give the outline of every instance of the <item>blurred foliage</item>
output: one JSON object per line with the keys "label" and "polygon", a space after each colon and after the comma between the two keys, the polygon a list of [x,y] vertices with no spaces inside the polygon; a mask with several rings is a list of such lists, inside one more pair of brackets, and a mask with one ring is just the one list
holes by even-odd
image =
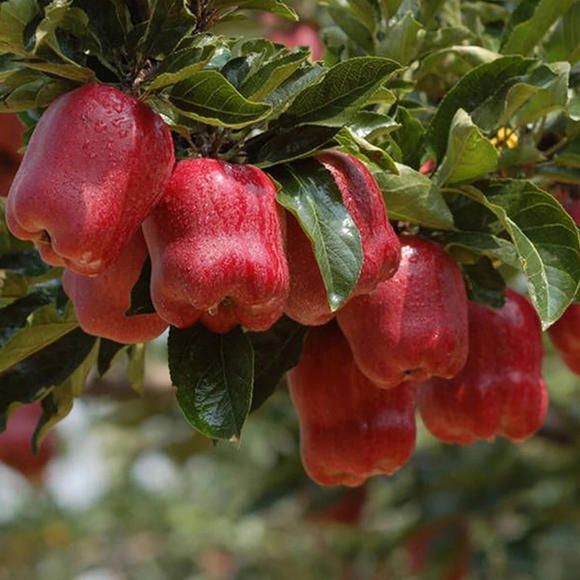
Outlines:
{"label": "blurred foliage", "polygon": [[[239,446],[211,443],[190,431],[181,418],[168,384],[155,365],[149,368],[145,397],[133,399],[128,386],[117,381],[114,368],[110,382],[94,382],[87,398],[60,429],[62,454],[48,470],[45,488],[28,488],[16,474],[0,470],[0,580],[37,578],[62,579],[204,579],[369,579],[444,578],[467,546],[468,577],[561,580],[576,579],[580,558],[577,548],[580,537],[580,398],[577,380],[552,353],[546,358],[545,371],[551,394],[551,410],[545,427],[533,440],[518,446],[501,441],[462,447],[441,445],[421,429],[417,451],[409,465],[394,477],[371,480],[359,525],[332,523],[320,517],[346,493],[342,490],[318,488],[307,479],[298,460],[298,427],[286,390],[282,389],[254,415]],[[426,569],[417,571],[417,550],[431,532],[436,539],[423,548]],[[448,534],[449,523],[458,522],[468,533],[467,541]]]}

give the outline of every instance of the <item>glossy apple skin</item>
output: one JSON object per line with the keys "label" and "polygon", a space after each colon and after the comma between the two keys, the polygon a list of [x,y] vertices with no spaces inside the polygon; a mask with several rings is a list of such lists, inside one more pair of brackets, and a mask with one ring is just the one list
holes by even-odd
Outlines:
{"label": "glossy apple skin", "polygon": [[[318,161],[330,172],[342,195],[344,204],[360,232],[363,252],[363,261],[362,270],[352,296],[366,294],[374,290],[378,283],[393,276],[399,265],[401,249],[399,241],[389,221],[382,194],[372,174],[358,159],[340,152],[328,152],[317,156]],[[288,214],[287,235],[287,253],[290,272],[290,292],[286,308],[286,314],[299,323],[310,326],[323,325],[335,317],[328,304],[326,289],[310,242],[294,217]]]}
{"label": "glossy apple skin", "polygon": [[310,48],[312,60],[316,61],[322,58],[324,51],[324,46],[317,30],[312,25],[305,23],[300,23],[290,30],[275,30],[269,33],[270,40],[289,47],[298,47],[305,46]]}
{"label": "glossy apple skin", "polygon": [[482,304],[469,303],[470,348],[468,360],[462,372],[453,380],[434,379],[418,386],[417,395],[418,404],[424,424],[435,437],[447,443],[468,444],[478,440],[491,440],[500,435],[515,441],[522,441],[530,437],[542,426],[547,410],[548,396],[541,372],[543,351],[540,321],[534,309],[526,298],[512,290],[508,290],[506,304],[496,311]]}
{"label": "glossy apple skin", "polygon": [[17,238],[35,241],[44,260],[53,266],[64,266],[83,275],[95,275],[103,272],[118,255],[160,198],[174,164],[174,153],[171,133],[161,118],[145,105],[115,88],[98,84],[88,84],[56,99],[44,113],[34,132],[8,196],[6,218],[11,231]]}
{"label": "glossy apple skin", "polygon": [[337,315],[337,320],[351,347],[357,365],[369,379],[386,389],[394,387],[405,381],[421,382],[433,376],[452,378],[463,368],[467,359],[468,349],[467,298],[462,275],[454,260],[437,244],[414,236],[402,236],[402,260],[398,271],[391,279],[381,283],[373,293],[353,298]]}
{"label": "glossy apple skin", "polygon": [[139,278],[147,256],[147,250],[142,231],[138,230],[117,259],[102,273],[97,276],[88,277],[66,270],[63,276],[63,288],[73,303],[80,326],[86,333],[126,344],[146,342],[160,336],[168,326],[157,314],[144,314],[129,317],[125,314],[131,304],[131,291]]}
{"label": "glossy apple skin", "polygon": [[33,483],[39,481],[47,465],[55,454],[56,441],[53,433],[49,433],[43,442],[37,454],[33,453],[31,446],[32,437],[42,413],[40,404],[35,403],[22,406],[15,410],[9,418],[6,431],[0,434],[0,462],[18,471]]}
{"label": "glossy apple skin", "polygon": [[[563,315],[548,331],[552,342],[564,362],[573,373],[580,375],[580,302],[570,306]],[[571,199],[564,205],[577,224],[580,225],[580,199]]]}
{"label": "glossy apple skin", "polygon": [[189,327],[200,319],[212,332],[225,333],[238,324],[255,331],[267,330],[282,316],[289,286],[289,272],[283,245],[284,216],[276,204],[276,188],[264,171],[248,165],[234,165],[213,159],[193,159],[178,163],[161,202],[144,224],[144,231],[152,261],[152,300],[159,315],[175,327]]}
{"label": "glossy apple skin", "polygon": [[348,345],[335,322],[326,326],[313,328],[307,336],[299,363],[288,375],[291,397],[299,418],[302,462],[310,478],[320,485],[328,486],[341,485],[352,487],[360,486],[371,476],[382,474],[391,475],[408,461],[414,449],[416,433],[415,422],[415,386],[408,383],[387,391],[378,388],[357,369]]}

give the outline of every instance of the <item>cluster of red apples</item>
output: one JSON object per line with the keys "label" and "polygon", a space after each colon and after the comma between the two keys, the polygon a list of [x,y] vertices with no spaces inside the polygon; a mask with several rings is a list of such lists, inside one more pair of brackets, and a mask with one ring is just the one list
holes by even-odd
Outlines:
{"label": "cluster of red apples", "polygon": [[[360,161],[339,151],[327,151],[315,157],[335,182],[360,233],[364,258],[360,277],[348,302],[337,312],[332,313],[311,243],[295,218],[276,204],[276,188],[266,173],[255,167],[199,157],[175,162],[173,139],[162,119],[141,102],[115,88],[92,83],[58,98],[44,113],[30,141],[6,202],[7,224],[17,238],[34,241],[46,263],[65,268],[63,286],[74,305],[80,325],[88,333],[125,343],[145,342],[158,336],[170,325],[183,329],[199,322],[215,333],[225,333],[239,325],[251,331],[267,331],[284,315],[310,327],[299,364],[289,374],[290,392],[300,419],[303,464],[311,477],[322,485],[359,486],[371,475],[395,473],[411,456],[415,443],[417,407],[427,428],[441,441],[463,444],[504,436],[518,442],[530,437],[541,425],[547,409],[547,392],[541,376],[542,344],[540,322],[528,299],[508,289],[504,306],[497,310],[468,301],[463,276],[456,262],[434,241],[411,235],[397,235],[388,219],[383,197],[373,176]],[[553,330],[554,341],[573,370],[580,373],[580,334],[577,304]],[[151,297],[156,313],[127,316],[133,288],[149,255],[151,262]]]}

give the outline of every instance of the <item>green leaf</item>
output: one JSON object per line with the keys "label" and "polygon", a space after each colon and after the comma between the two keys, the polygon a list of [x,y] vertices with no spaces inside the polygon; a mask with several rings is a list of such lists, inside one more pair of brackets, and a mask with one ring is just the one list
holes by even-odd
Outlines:
{"label": "green leaf", "polygon": [[23,325],[19,326],[20,320],[11,323],[12,328],[7,331],[9,339],[0,351],[0,372],[4,371],[45,348],[75,330],[78,326],[73,310],[69,305],[66,310],[64,316],[60,314],[54,302],[36,309],[28,315]]}
{"label": "green leaf", "polygon": [[249,161],[263,168],[311,156],[329,143],[338,133],[340,128],[311,125],[305,125],[285,130],[274,129],[251,140],[246,143],[246,150],[249,157]]}
{"label": "green leaf", "polygon": [[329,0],[328,13],[334,21],[352,42],[366,53],[374,53],[374,38],[378,22],[373,17],[373,12],[368,5],[363,7],[356,5],[361,2],[346,0]]}
{"label": "green leaf", "polygon": [[309,86],[320,80],[325,73],[324,67],[319,64],[305,63],[302,67],[293,74],[275,90],[264,98],[264,102],[272,105],[274,113],[280,113],[291,103],[294,98]]}
{"label": "green leaf", "polygon": [[32,109],[39,109],[47,106],[60,95],[72,90],[78,86],[71,82],[64,79],[54,79],[32,70],[22,70],[14,73],[4,80],[0,87],[0,113],[11,112],[23,112]]}
{"label": "green leaf", "polygon": [[512,242],[492,234],[481,232],[460,231],[458,232],[447,232],[442,236],[441,240],[444,246],[448,249],[460,248],[468,251],[473,254],[487,257],[493,260],[498,260],[505,264],[515,267],[519,267],[518,255]]}
{"label": "green leaf", "polygon": [[558,320],[574,299],[580,286],[580,236],[573,220],[551,194],[543,191],[531,182],[520,180],[494,180],[485,187],[485,193],[471,186],[464,186],[462,192],[494,213],[503,229],[509,234],[518,253],[521,267],[528,279],[530,296],[545,329]]}
{"label": "green leaf", "polygon": [[95,73],[91,69],[76,65],[68,64],[50,63],[33,60],[26,60],[26,67],[29,69],[40,71],[61,77],[75,82],[84,83],[92,82],[95,78]]}
{"label": "green leaf", "polygon": [[212,438],[238,441],[251,405],[254,374],[254,353],[249,339],[239,327],[224,335],[214,334],[199,324],[187,329],[181,330],[171,327],[168,344],[168,357],[172,383],[177,389],[177,399],[183,413],[190,424],[205,436]]}
{"label": "green leaf", "polygon": [[395,173],[399,173],[394,160],[385,150],[372,144],[364,138],[359,136],[347,127],[345,127],[337,134],[336,139],[343,149],[347,152],[367,162],[375,164],[378,168]]}
{"label": "green leaf", "polygon": [[308,59],[309,50],[301,49],[296,52],[281,55],[271,60],[259,68],[255,73],[250,75],[242,84],[240,88],[240,93],[249,99],[258,100],[262,99],[268,95],[277,88],[285,81]]}
{"label": "green leaf", "polygon": [[120,47],[124,46],[129,25],[129,19],[124,0],[100,0],[98,3],[93,0],[74,0],[75,5],[79,6],[87,15],[89,20],[89,27],[100,45],[100,50],[106,59],[112,59],[114,55]]}
{"label": "green leaf", "polygon": [[360,235],[356,226],[343,204],[341,193],[332,176],[318,161],[311,159],[288,165],[280,166],[271,170],[271,174],[281,186],[278,196],[279,203],[294,215],[312,244],[315,257],[318,264],[327,293],[329,305],[332,311],[338,310],[350,296],[359,278],[363,259]]}
{"label": "green leaf", "polygon": [[49,289],[40,288],[0,309],[0,349],[3,349],[7,344],[27,323],[28,319],[31,314],[39,309],[52,303],[54,299],[54,292]]}
{"label": "green leaf", "polygon": [[424,148],[425,134],[425,130],[421,122],[413,116],[409,110],[399,105],[397,109],[396,121],[400,124],[400,128],[393,134],[393,139],[401,152],[402,156],[402,160],[406,165],[413,166],[418,166]]}
{"label": "green leaf", "polygon": [[39,13],[39,9],[36,0],[10,0],[0,3],[0,52],[10,52],[21,55],[26,55],[27,51],[24,47],[24,32],[26,27]]}
{"label": "green leaf", "polygon": [[248,100],[244,97],[217,71],[201,71],[194,74],[186,80],[174,85],[169,97],[172,104],[184,115],[191,118],[211,125],[232,128],[242,128],[255,123],[265,118],[272,110],[271,106],[264,103],[256,103]]}
{"label": "green leaf", "polygon": [[44,262],[36,250],[26,250],[17,252],[11,251],[4,253],[0,252],[0,270],[8,270],[19,275],[29,277],[38,277],[42,276],[51,270],[51,267]]}
{"label": "green leaf", "polygon": [[261,407],[266,400],[272,395],[286,372],[295,366],[298,362],[302,347],[303,340],[308,328],[297,323],[287,317],[282,317],[271,329],[266,332],[248,334],[255,353],[255,372],[253,396],[251,410],[254,411]]}
{"label": "green leaf", "polygon": [[385,38],[381,43],[377,51],[377,54],[391,59],[403,65],[409,65],[415,58],[420,50],[422,41],[425,33],[422,25],[414,17],[412,11],[407,11],[402,18],[398,19],[391,24],[385,34]]}
{"label": "green leaf", "polygon": [[506,284],[502,276],[493,266],[491,262],[488,258],[482,258],[475,264],[464,265],[463,270],[467,281],[468,291],[468,297],[472,301],[487,305],[493,308],[500,308],[504,305],[506,300],[505,293]]}
{"label": "green leaf", "polygon": [[140,275],[131,292],[131,302],[130,307],[125,313],[126,316],[131,316],[155,313],[155,309],[152,301],[150,292],[151,274],[151,260],[148,256],[144,264]]}
{"label": "green leaf", "polygon": [[221,8],[227,8],[236,6],[240,9],[245,10],[256,10],[269,12],[293,21],[297,21],[299,18],[296,12],[289,6],[280,0],[214,0],[214,6]]}
{"label": "green leaf", "polygon": [[435,29],[430,29],[426,30],[418,57],[420,61],[427,57],[431,54],[452,47],[457,47],[469,44],[476,45],[477,37],[467,26],[461,25],[459,26],[439,27]]}
{"label": "green leaf", "polygon": [[92,350],[97,339],[84,333],[81,329],[76,329],[34,354],[8,370],[0,374],[0,431],[10,405],[16,402],[28,403],[43,397],[54,387],[63,383],[83,362]]}
{"label": "green leaf", "polygon": [[122,351],[128,348],[126,344],[122,344],[108,339],[101,338],[99,348],[97,362],[97,369],[99,376],[103,376],[110,368],[116,356]]}
{"label": "green leaf", "polygon": [[506,39],[501,49],[502,53],[527,55],[531,53],[558,18],[565,14],[576,0],[526,0],[522,0],[513,14],[511,20],[508,24]]}
{"label": "green leaf", "polygon": [[307,88],[297,96],[290,106],[280,118],[280,123],[284,126],[293,126],[312,123],[333,126],[341,126],[348,122],[390,76],[400,68],[394,61],[377,57],[362,57],[349,59],[331,68],[318,83]]}
{"label": "green leaf", "polygon": [[536,61],[515,56],[499,58],[493,62],[480,65],[467,74],[449,91],[441,102],[431,123],[428,133],[428,139],[434,149],[438,159],[441,159],[445,152],[449,132],[453,118],[460,107],[469,113],[490,98],[509,81],[515,82],[516,78],[526,74],[535,65]]}
{"label": "green leaf", "polygon": [[576,63],[580,58],[580,3],[576,2],[560,20],[558,24],[554,29],[546,43],[544,48],[550,61],[562,61],[566,60],[572,64]]}
{"label": "green leaf", "polygon": [[170,56],[164,59],[160,64],[152,81],[148,86],[148,90],[155,91],[173,85],[185,80],[194,73],[199,71],[205,67],[213,57],[215,53],[216,47],[208,45],[201,47],[191,47],[173,52]]}
{"label": "green leaf", "polygon": [[493,61],[500,57],[498,53],[479,46],[450,46],[450,47],[428,54],[421,62],[419,67],[414,77],[419,81],[429,75],[435,75],[445,79],[461,77],[476,67]]}
{"label": "green leaf", "polygon": [[79,60],[84,59],[83,48],[97,48],[90,36],[88,27],[89,21],[88,16],[82,9],[61,3],[52,3],[44,8],[44,17],[39,20],[38,25],[34,27],[30,40],[30,52],[37,56],[51,60],[50,56],[55,55],[64,62],[76,67],[83,68]]}
{"label": "green leaf", "polygon": [[146,344],[132,344],[127,350],[128,363],[127,366],[127,378],[134,391],[143,396],[144,390]]}
{"label": "green leaf", "polygon": [[47,396],[42,399],[42,406],[43,412],[33,436],[33,451],[37,452],[44,439],[48,434],[50,430],[70,413],[73,407],[74,399],[79,397],[83,393],[88,376],[96,361],[99,348],[97,341],[87,356],[62,384],[54,387]]}
{"label": "green leaf", "polygon": [[439,188],[426,176],[405,165],[397,164],[398,175],[384,172],[375,172],[375,177],[381,189],[387,206],[390,219],[408,222],[435,229],[449,230],[454,228],[453,217]]}
{"label": "green leaf", "polygon": [[433,179],[438,185],[472,181],[496,170],[498,165],[499,155],[494,145],[486,138],[472,121],[470,116],[463,109],[459,109],[453,119],[450,130],[447,151],[445,156]]}
{"label": "green leaf", "polygon": [[569,63],[557,63],[550,65],[543,65],[539,66],[526,75],[508,82],[490,98],[481,104],[471,112],[474,122],[484,130],[488,131],[494,128],[508,125],[514,128],[532,123],[555,110],[563,110],[566,106],[568,99],[568,86],[570,67]]}
{"label": "green leaf", "polygon": [[554,161],[559,165],[577,168],[580,169],[580,136],[578,136],[570,142],[554,156]]}
{"label": "green leaf", "polygon": [[358,113],[352,120],[348,128],[359,137],[366,139],[374,139],[383,137],[390,134],[402,126],[390,116],[372,111],[365,110]]}
{"label": "green leaf", "polygon": [[145,57],[152,57],[157,58],[171,55],[184,38],[192,32],[197,22],[195,17],[190,10],[186,0],[151,0],[151,15],[144,35],[139,43],[138,48],[139,53]]}

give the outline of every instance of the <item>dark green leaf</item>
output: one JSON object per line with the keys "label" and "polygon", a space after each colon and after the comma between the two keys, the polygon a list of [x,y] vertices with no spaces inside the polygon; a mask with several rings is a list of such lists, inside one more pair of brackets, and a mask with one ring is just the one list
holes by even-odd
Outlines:
{"label": "dark green leaf", "polygon": [[156,71],[155,77],[149,85],[149,90],[158,90],[185,80],[194,73],[204,68],[215,54],[216,47],[212,46],[208,46],[198,47],[196,46],[176,51],[162,61]]}
{"label": "dark green leaf", "polygon": [[0,86],[0,113],[9,112],[21,112],[33,109],[43,108],[47,106],[60,95],[77,87],[76,83],[63,79],[54,79],[34,70],[20,70],[7,77]]}
{"label": "dark green leaf", "polygon": [[528,55],[544,36],[559,17],[566,13],[576,0],[559,0],[555,2],[551,0],[522,0],[513,14],[507,28],[506,39],[501,50],[503,54],[515,54]]}
{"label": "dark green leaf", "polygon": [[532,60],[514,56],[500,58],[490,63],[482,64],[464,76],[451,91],[449,91],[439,106],[437,112],[432,121],[428,133],[428,138],[438,158],[441,159],[444,154],[447,144],[447,140],[452,121],[457,111],[461,108],[470,113],[504,86],[506,82],[511,81],[527,73],[536,62]]}
{"label": "dark green leaf", "polygon": [[51,269],[40,257],[36,250],[30,250],[21,252],[11,252],[0,255],[0,270],[9,270],[15,273],[25,276],[34,277],[41,276],[46,273]]}
{"label": "dark green leaf", "polygon": [[566,60],[573,64],[577,62],[580,58],[580,3],[576,2],[572,6],[554,29],[545,45],[546,52],[550,61],[562,61]]}
{"label": "dark green leaf", "polygon": [[28,403],[45,396],[50,389],[63,383],[82,363],[87,357],[93,348],[97,339],[86,334],[81,329],[76,329],[35,354],[27,358],[15,366],[0,374],[0,430],[2,430],[8,409],[12,403],[19,402]]}
{"label": "dark green leaf", "polygon": [[186,116],[211,125],[235,128],[242,128],[257,122],[267,116],[271,111],[271,106],[264,103],[258,103],[250,101],[243,97],[225,77],[216,71],[201,71],[194,74],[186,80],[175,85],[170,94],[170,101]]}
{"label": "dark green leaf", "polygon": [[0,310],[0,350],[24,327],[29,316],[38,309],[51,303],[54,298],[54,292],[48,289],[39,289],[17,300],[6,306]]}
{"label": "dark green leaf", "polygon": [[152,9],[145,33],[139,44],[138,50],[145,57],[153,57],[157,58],[171,55],[184,38],[191,33],[197,22],[195,17],[190,10],[186,0],[152,0]]}
{"label": "dark green leaf", "polygon": [[295,126],[301,124],[313,123],[334,126],[341,126],[352,118],[357,111],[366,103],[386,80],[400,68],[398,64],[388,59],[376,57],[362,57],[347,60],[335,66],[328,71],[320,82],[307,88],[299,94],[287,110],[280,118],[280,122],[285,126]]}
{"label": "dark green leaf", "polygon": [[10,52],[26,56],[27,52],[24,46],[24,31],[29,22],[33,21],[39,13],[39,9],[36,0],[10,0],[0,3],[0,52]]}
{"label": "dark green leaf", "polygon": [[294,21],[298,20],[298,16],[292,8],[280,0],[214,0],[214,4],[216,7],[225,8],[236,6],[244,10],[254,10],[267,11],[280,16]]}
{"label": "dark green leaf", "polygon": [[396,164],[392,157],[383,149],[372,144],[364,138],[359,136],[348,127],[344,127],[338,134],[336,138],[342,149],[367,163],[371,163],[375,165],[380,169],[394,173],[399,173]]}
{"label": "dark green leaf", "polygon": [[307,328],[286,317],[284,317],[266,332],[258,333],[248,333],[255,353],[255,372],[253,396],[251,409],[254,411],[261,407],[266,400],[271,396],[287,371],[297,365],[302,348],[302,344]]}
{"label": "dark green leaf", "polygon": [[97,370],[100,376],[102,376],[109,370],[116,355],[124,349],[128,348],[126,344],[122,344],[108,339],[101,338],[98,354],[97,363]]}
{"label": "dark green leaf", "polygon": [[341,307],[348,298],[356,285],[362,268],[362,249],[360,235],[356,226],[343,204],[341,193],[332,176],[319,162],[312,159],[277,167],[270,172],[281,187],[278,196],[279,203],[294,215],[313,245],[313,251],[320,269],[327,293],[329,306],[333,312]]}
{"label": "dark green leaf", "polygon": [[382,191],[387,206],[390,219],[413,223],[436,229],[448,230],[454,227],[453,217],[439,188],[426,176],[405,165],[397,164],[398,174],[382,172],[376,172],[375,177]]}
{"label": "dark green leaf", "polygon": [[414,117],[410,111],[403,107],[398,107],[397,111],[396,120],[400,125],[400,129],[393,133],[393,138],[400,150],[402,155],[402,159],[405,164],[411,166],[417,166],[421,157],[425,138],[425,129],[419,120]]}
{"label": "dark green leaf", "polygon": [[542,321],[544,329],[548,327],[560,317],[576,296],[580,285],[580,235],[573,220],[551,194],[543,191],[531,182],[520,180],[495,180],[485,186],[485,193],[468,185],[461,190],[472,199],[483,205],[497,217],[501,226],[510,236],[518,253],[521,267],[528,279],[530,297]]}
{"label": "dark green leaf", "polygon": [[172,327],[169,336],[168,348],[169,366],[173,385],[177,388],[177,399],[186,418],[192,426],[206,436],[216,439],[239,440],[243,426],[251,406],[254,371],[254,356],[251,342],[241,329],[237,328],[225,335],[214,334],[199,324],[183,331]]}
{"label": "dark green leaf", "polygon": [[402,17],[391,24],[385,34],[385,37],[378,49],[377,54],[391,59],[403,65],[408,65],[413,61],[421,49],[421,45],[424,35],[424,31],[423,27],[414,17],[411,11],[407,11]]}
{"label": "dark green leaf", "polygon": [[123,0],[104,0],[97,2],[93,0],[74,0],[74,4],[82,9],[89,16],[89,26],[95,36],[101,44],[104,54],[107,58],[111,58],[114,52],[124,45],[125,40],[128,28],[128,21],[126,9]]}
{"label": "dark green leaf", "polygon": [[131,293],[131,303],[130,308],[125,312],[126,316],[131,316],[156,313],[150,294],[151,268],[151,259],[147,257],[138,280],[133,287]]}
{"label": "dark green leaf", "polygon": [[464,265],[463,268],[468,284],[468,294],[470,300],[496,308],[501,308],[505,303],[505,282],[501,275],[493,266],[491,262],[488,258],[483,258],[473,265]]}
{"label": "dark green leaf", "polygon": [[275,90],[264,98],[264,102],[272,105],[274,112],[278,113],[285,109],[290,104],[294,98],[309,86],[320,80],[325,72],[325,68],[318,64],[306,63]]}
{"label": "dark green leaf", "polygon": [[479,232],[462,231],[460,232],[446,232],[441,239],[442,243],[448,248],[452,249],[457,247],[468,251],[473,254],[487,257],[493,260],[498,260],[510,266],[516,267],[519,265],[517,253],[512,242],[495,235]]}
{"label": "dark green leaf", "polygon": [[338,132],[339,128],[313,125],[306,125],[284,130],[272,130],[247,142],[246,149],[250,161],[262,167],[266,167],[307,157],[326,146],[335,136]]}
{"label": "dark green leaf", "polygon": [[20,312],[20,317],[10,315],[12,322],[5,321],[7,332],[7,340],[0,351],[0,372],[4,371],[47,347],[47,346],[73,331],[79,326],[75,318],[73,310],[69,305],[63,314],[60,309],[58,292],[47,305],[40,304],[43,298],[38,298],[40,305],[31,309],[25,319],[26,308]]}
{"label": "dark green leaf", "polygon": [[62,384],[58,385],[51,389],[47,396],[42,399],[42,406],[43,412],[33,436],[33,448],[36,453],[43,440],[52,428],[68,415],[73,408],[74,400],[82,394],[86,385],[87,378],[95,363],[98,349],[98,344],[95,342],[94,346],[86,357]]}
{"label": "dark green leaf", "polygon": [[482,133],[463,109],[459,109],[452,120],[446,154],[433,179],[439,185],[471,181],[497,169],[499,156],[496,147]]}
{"label": "dark green leaf", "polygon": [[350,40],[366,53],[374,53],[374,41],[375,29],[379,23],[374,19],[370,6],[366,6],[366,11],[363,7],[357,6],[356,0],[354,2],[337,0],[330,0],[329,5],[329,14],[334,21],[342,30]]}
{"label": "dark green leaf", "polygon": [[294,74],[297,69],[307,60],[309,54],[308,50],[302,49],[289,54],[283,54],[271,60],[259,68],[255,73],[250,75],[243,83],[240,88],[240,93],[247,98],[258,100],[262,99],[271,93],[290,77]]}

